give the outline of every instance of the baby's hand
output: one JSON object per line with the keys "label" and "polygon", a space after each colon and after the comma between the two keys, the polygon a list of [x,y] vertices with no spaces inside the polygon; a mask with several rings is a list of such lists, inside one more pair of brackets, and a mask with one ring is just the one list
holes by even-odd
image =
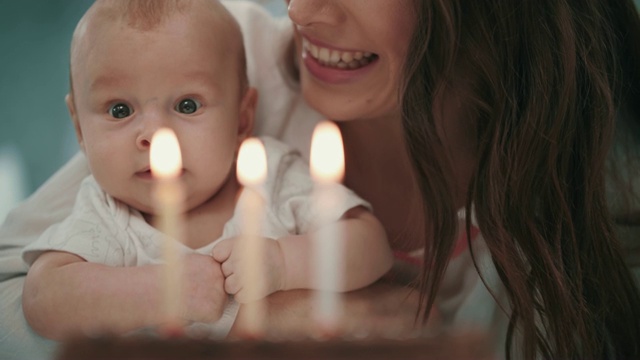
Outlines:
{"label": "baby's hand", "polygon": [[[222,241],[215,246],[212,252],[213,258],[221,264],[221,268],[225,279],[224,288],[227,293],[235,296],[236,302],[245,303],[261,299],[272,293],[283,289],[285,285],[285,268],[283,252],[278,241],[266,238],[260,238],[260,246],[262,249],[262,257],[264,266],[261,268],[257,266],[260,264],[248,264],[246,257],[242,253],[240,244],[241,238],[235,238]],[[259,284],[256,286],[248,286],[244,273],[246,266],[252,266],[259,271]]]}
{"label": "baby's hand", "polygon": [[210,256],[195,253],[185,255],[183,290],[186,314],[185,313],[186,320],[191,321],[208,323],[217,321],[222,315],[223,311],[227,304],[228,300],[228,296],[223,288],[224,284],[224,278],[221,270],[221,266]]}

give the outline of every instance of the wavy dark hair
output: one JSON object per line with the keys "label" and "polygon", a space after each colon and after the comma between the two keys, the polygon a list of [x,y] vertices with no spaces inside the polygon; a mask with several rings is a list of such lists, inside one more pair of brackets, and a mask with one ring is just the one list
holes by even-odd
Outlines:
{"label": "wavy dark hair", "polygon": [[[402,102],[405,137],[425,205],[426,241],[425,261],[420,286],[424,314],[429,314],[453,248],[456,231],[456,198],[465,197],[468,214],[472,206],[493,262],[508,294],[510,322],[505,350],[508,357],[568,359],[640,358],[640,294],[625,263],[605,196],[605,175],[609,150],[624,106],[624,120],[639,140],[640,102],[640,19],[632,0],[417,0],[418,26],[411,43]],[[453,166],[444,141],[437,136],[437,100],[447,96],[463,82],[462,102],[469,127],[475,135],[477,160],[468,189],[458,190],[451,179]],[[630,156],[630,163],[639,164]]]}

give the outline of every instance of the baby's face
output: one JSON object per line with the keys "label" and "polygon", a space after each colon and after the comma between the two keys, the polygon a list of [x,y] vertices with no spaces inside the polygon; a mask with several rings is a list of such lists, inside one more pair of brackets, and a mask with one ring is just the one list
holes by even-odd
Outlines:
{"label": "baby's face", "polygon": [[211,17],[193,15],[175,15],[151,31],[140,31],[127,26],[125,22],[109,22],[89,29],[77,43],[79,47],[76,56],[72,56],[73,93],[70,107],[76,126],[80,144],[88,159],[92,173],[105,191],[120,200],[146,213],[152,213],[152,203],[150,195],[152,180],[149,168],[149,149],[152,136],[160,127],[169,127],[175,131],[181,146],[184,170],[181,177],[188,189],[187,208],[192,208],[209,199],[221,189],[233,169],[236,152],[245,135],[247,120],[251,125],[255,94],[241,91],[236,52],[237,44],[231,43],[224,31],[211,26]]}

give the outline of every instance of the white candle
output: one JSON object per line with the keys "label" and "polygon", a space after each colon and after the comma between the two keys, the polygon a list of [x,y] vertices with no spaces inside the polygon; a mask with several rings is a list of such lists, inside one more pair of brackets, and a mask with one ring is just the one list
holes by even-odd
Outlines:
{"label": "white candle", "polygon": [[339,128],[333,122],[323,121],[316,126],[311,143],[310,164],[311,174],[315,182],[313,201],[318,229],[314,238],[313,274],[316,288],[321,290],[316,291],[315,302],[313,317],[322,335],[333,334],[337,330],[342,311],[339,293],[330,290],[340,286],[344,269],[343,238],[335,221],[331,221],[331,214],[339,209],[340,205],[344,200],[336,188],[342,180],[344,175],[344,152],[341,134]]}
{"label": "white candle", "polygon": [[[239,240],[241,254],[244,258],[242,262],[243,266],[240,273],[245,292],[252,298],[256,298],[255,294],[264,294],[264,254],[261,244],[262,230],[262,224],[264,220],[264,214],[265,200],[263,186],[267,173],[266,153],[262,142],[256,138],[249,138],[244,141],[240,148],[237,161],[237,176],[239,181],[244,187],[242,197],[240,213],[242,220],[242,235]],[[244,322],[242,328],[246,330],[245,336],[252,338],[263,337],[266,312],[264,301],[256,300],[243,304],[245,315],[237,320]]]}
{"label": "white candle", "polygon": [[155,180],[153,191],[154,208],[155,214],[154,225],[164,234],[163,247],[164,267],[163,271],[162,296],[164,319],[163,326],[166,331],[170,333],[180,332],[182,327],[181,310],[181,282],[182,264],[179,243],[183,238],[184,195],[184,190],[179,179],[182,169],[181,153],[177,137],[173,131],[163,127],[155,133],[151,141],[150,158],[150,165],[152,174]]}

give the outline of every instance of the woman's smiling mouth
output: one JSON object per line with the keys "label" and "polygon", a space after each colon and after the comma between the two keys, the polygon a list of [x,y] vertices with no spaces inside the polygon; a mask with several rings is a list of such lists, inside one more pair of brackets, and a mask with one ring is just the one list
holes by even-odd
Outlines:
{"label": "woman's smiling mouth", "polygon": [[365,66],[376,60],[379,57],[375,54],[370,52],[354,51],[343,51],[320,46],[313,44],[305,38],[302,38],[303,50],[319,63],[324,66],[329,67],[346,70],[354,70]]}

